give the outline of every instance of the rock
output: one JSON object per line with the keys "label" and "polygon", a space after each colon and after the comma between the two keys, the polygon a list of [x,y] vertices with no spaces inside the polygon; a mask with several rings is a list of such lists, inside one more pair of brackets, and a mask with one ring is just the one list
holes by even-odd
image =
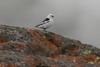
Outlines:
{"label": "rock", "polygon": [[100,65],[100,49],[97,48],[91,45],[86,44],[82,44],[80,41],[68,38],[66,38],[58,34],[56,34],[52,32],[47,32],[40,30],[35,30],[24,28],[12,26],[2,25],[0,25],[0,67],[99,67]]}

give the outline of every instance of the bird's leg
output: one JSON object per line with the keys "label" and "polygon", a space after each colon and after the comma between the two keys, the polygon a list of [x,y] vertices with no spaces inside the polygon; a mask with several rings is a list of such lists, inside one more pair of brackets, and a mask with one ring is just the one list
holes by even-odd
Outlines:
{"label": "bird's leg", "polygon": [[45,31],[46,31],[46,28],[42,29]]}
{"label": "bird's leg", "polygon": [[44,33],[48,32],[47,31],[46,28],[43,28]]}

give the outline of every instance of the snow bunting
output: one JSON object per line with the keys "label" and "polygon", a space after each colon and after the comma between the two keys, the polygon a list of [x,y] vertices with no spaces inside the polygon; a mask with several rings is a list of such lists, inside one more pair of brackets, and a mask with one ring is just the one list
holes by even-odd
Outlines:
{"label": "snow bunting", "polygon": [[34,27],[40,28],[44,30],[48,29],[50,26],[51,28],[51,26],[54,22],[53,21],[54,15],[53,14],[49,14],[46,18],[45,20],[44,20],[39,24]]}

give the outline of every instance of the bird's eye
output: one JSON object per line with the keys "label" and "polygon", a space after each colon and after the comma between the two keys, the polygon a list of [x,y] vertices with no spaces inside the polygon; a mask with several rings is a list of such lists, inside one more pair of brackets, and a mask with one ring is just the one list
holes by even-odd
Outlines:
{"label": "bird's eye", "polygon": [[53,17],[55,16],[50,16]]}

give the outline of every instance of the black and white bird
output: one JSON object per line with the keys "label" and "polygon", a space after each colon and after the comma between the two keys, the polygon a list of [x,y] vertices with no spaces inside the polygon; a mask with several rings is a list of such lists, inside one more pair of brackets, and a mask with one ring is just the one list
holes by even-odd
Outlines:
{"label": "black and white bird", "polygon": [[46,18],[45,20],[44,20],[39,24],[34,27],[40,28],[44,30],[45,30],[51,27],[54,22],[53,21],[54,15],[53,14],[49,14]]}

